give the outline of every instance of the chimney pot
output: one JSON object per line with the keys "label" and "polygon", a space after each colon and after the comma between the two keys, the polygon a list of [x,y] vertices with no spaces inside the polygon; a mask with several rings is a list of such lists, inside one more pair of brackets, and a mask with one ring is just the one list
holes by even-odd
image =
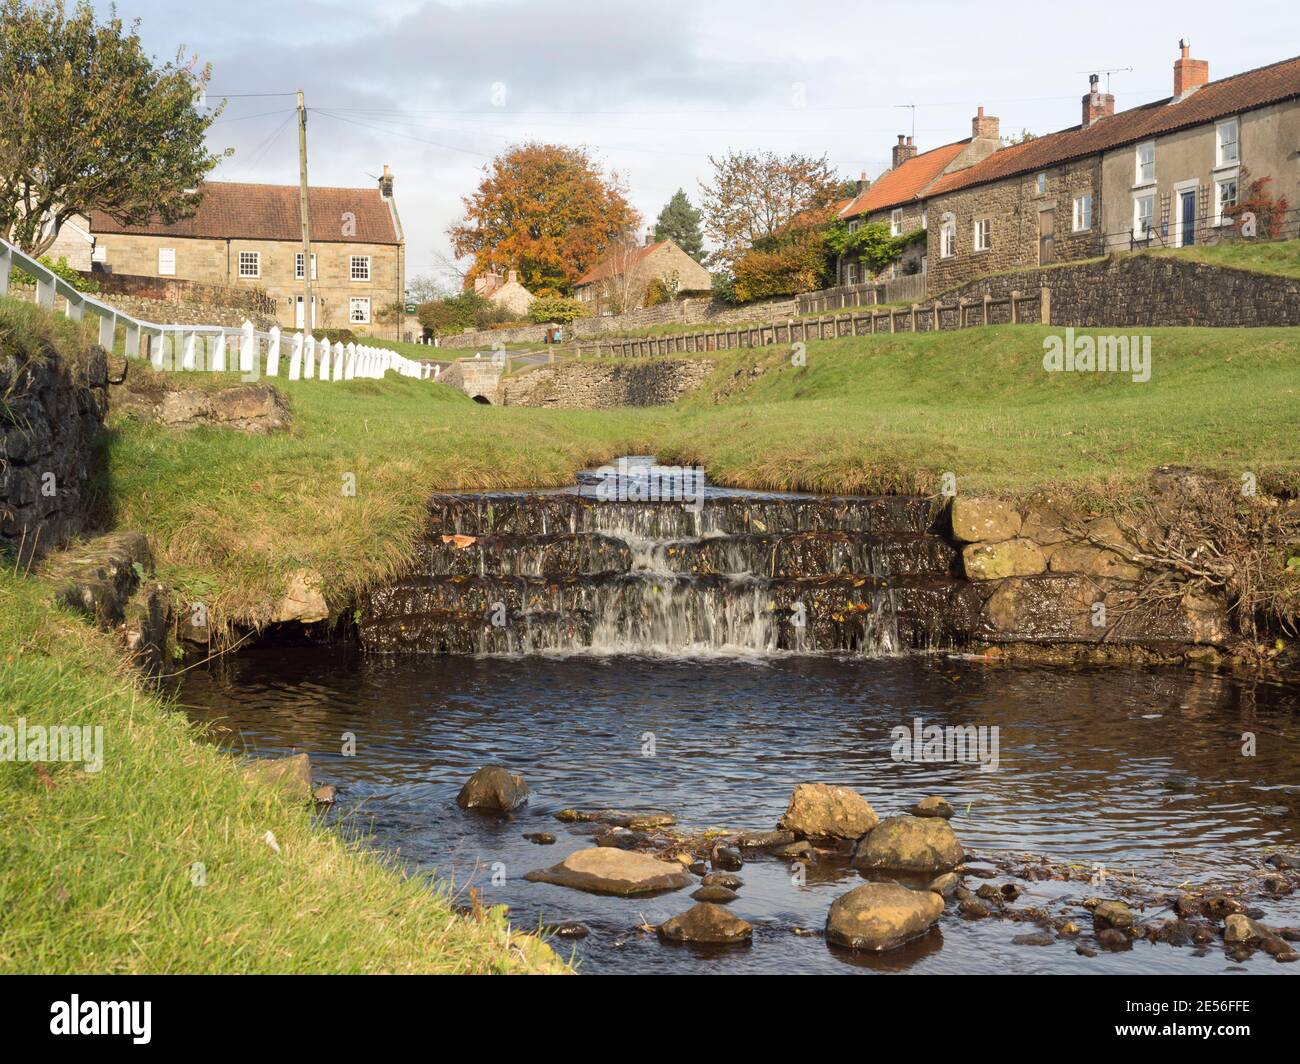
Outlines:
{"label": "chimney pot", "polygon": [[1190,58],[1190,42],[1184,38],[1179,41],[1181,55],[1174,63],[1174,103],[1206,84],[1209,80],[1209,61]]}
{"label": "chimney pot", "polygon": [[972,119],[972,139],[999,140],[999,119],[995,116],[986,116],[983,105],[979,105],[976,117]]}
{"label": "chimney pot", "polygon": [[897,169],[909,159],[917,154],[915,146],[912,145],[910,137],[899,133],[897,143],[892,148],[892,168]]}
{"label": "chimney pot", "polygon": [[1101,118],[1110,116],[1114,114],[1114,98],[1112,94],[1099,92],[1099,75],[1093,73],[1089,78],[1090,91],[1082,97],[1082,125],[1085,129]]}
{"label": "chimney pot", "polygon": [[392,198],[393,194],[394,181],[394,177],[388,164],[384,164],[382,175],[379,180],[379,184],[381,195],[385,198]]}

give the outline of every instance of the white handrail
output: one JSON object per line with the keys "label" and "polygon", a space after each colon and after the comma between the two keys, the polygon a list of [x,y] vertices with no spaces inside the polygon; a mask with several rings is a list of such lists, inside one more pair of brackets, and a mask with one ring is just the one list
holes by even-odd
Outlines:
{"label": "white handrail", "polygon": [[[263,333],[248,320],[240,327],[198,324],[161,324],[140,320],[78,289],[41,263],[0,238],[0,298],[8,295],[11,268],[35,280],[37,305],[54,312],[57,298],[65,299],[69,319],[81,321],[88,310],[99,318],[98,343],[107,350],[113,349],[118,325],[125,328],[125,354],[130,359],[139,359],[147,342],[150,363],[158,370],[225,372],[229,349],[234,348],[243,380],[256,380],[263,376],[279,376],[283,336],[278,325]],[[425,362],[410,359],[390,349],[352,342],[345,346],[298,331],[291,340],[288,379],[335,381],[362,378],[381,379],[389,369],[416,379],[438,379]],[[208,341],[214,342],[210,353]]]}

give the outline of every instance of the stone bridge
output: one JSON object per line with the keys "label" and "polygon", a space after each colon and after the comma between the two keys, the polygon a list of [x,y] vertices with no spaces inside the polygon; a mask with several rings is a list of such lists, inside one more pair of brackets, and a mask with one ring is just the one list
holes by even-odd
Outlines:
{"label": "stone bridge", "polygon": [[489,359],[461,359],[449,364],[441,374],[440,382],[462,390],[477,402],[489,405],[500,405],[501,393],[501,380],[506,367]]}

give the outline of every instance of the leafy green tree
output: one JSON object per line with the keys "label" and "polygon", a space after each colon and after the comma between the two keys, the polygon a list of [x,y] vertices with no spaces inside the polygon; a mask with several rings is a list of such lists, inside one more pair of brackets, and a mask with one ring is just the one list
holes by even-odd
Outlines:
{"label": "leafy green tree", "polygon": [[702,223],[702,213],[693,207],[683,189],[678,189],[661,211],[655,223],[654,234],[656,241],[672,240],[689,256],[699,262],[704,260]]}
{"label": "leafy green tree", "polygon": [[568,324],[578,318],[586,316],[586,308],[577,300],[561,296],[535,298],[529,309],[528,316],[535,323],[546,323]]}
{"label": "leafy green tree", "polygon": [[0,0],[0,233],[29,253],[39,255],[51,246],[61,225],[72,215],[98,208],[123,224],[136,224],[155,214],[170,222],[193,213],[196,198],[187,194],[223,157],[207,151],[204,135],[222,109],[203,110],[195,106],[211,72],[192,60],[158,65],[145,53],[134,22],[128,30],[116,16],[100,23],[89,3],[81,0],[70,14],[64,1]]}

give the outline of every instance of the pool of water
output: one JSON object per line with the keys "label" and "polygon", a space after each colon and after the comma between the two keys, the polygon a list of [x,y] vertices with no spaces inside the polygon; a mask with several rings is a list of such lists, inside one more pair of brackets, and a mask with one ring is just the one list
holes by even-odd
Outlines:
{"label": "pool of water", "polygon": [[[1044,947],[1011,942],[1034,927],[1002,920],[965,921],[950,907],[937,929],[901,950],[875,958],[830,949],[820,936],[830,902],[862,881],[842,860],[813,864],[801,884],[775,857],[752,857],[738,874],[746,881],[732,909],[756,928],[752,945],[726,948],[673,947],[635,929],[688,909],[690,889],[640,900],[600,897],[522,878],[591,843],[590,836],[553,818],[564,807],[651,807],[669,810],[688,828],[773,828],[797,782],[852,785],[885,817],[932,793],[946,796],[958,810],[952,828],[977,857],[1013,851],[1106,868],[1112,881],[1130,872],[1166,888],[1241,878],[1273,847],[1300,847],[1300,691],[1179,670],[1060,670],[992,665],[945,656],[684,659],[605,655],[388,659],[338,647],[251,650],[214,669],[191,671],[179,695],[193,719],[215,725],[213,739],[260,757],[307,751],[318,781],[337,784],[341,795],[329,815],[415,867],[481,890],[487,903],[506,903],[517,925],[577,919],[592,928],[588,938],[559,948],[574,951],[585,972],[1146,972],[1295,971],[1262,954],[1240,963],[1227,959],[1218,943],[1203,951],[1138,941],[1131,952],[1084,958],[1067,939]],[[892,728],[924,723],[998,728],[998,764],[910,763],[894,759]],[[455,805],[457,791],[475,768],[504,762],[532,788],[529,804],[508,819],[464,811]],[[1024,883],[1023,906],[1106,892],[1081,883]],[[1259,901],[1271,923],[1300,925],[1300,900]],[[535,846],[523,834],[554,832],[556,845]],[[341,755],[344,732],[356,736],[355,756]],[[1243,733],[1255,736],[1255,756],[1243,756]]]}

